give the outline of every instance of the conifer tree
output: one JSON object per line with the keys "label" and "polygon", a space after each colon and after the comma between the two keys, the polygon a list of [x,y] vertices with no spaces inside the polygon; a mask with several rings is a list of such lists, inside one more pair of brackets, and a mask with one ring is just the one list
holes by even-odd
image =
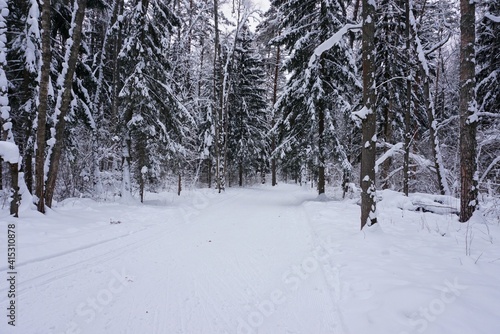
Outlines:
{"label": "conifer tree", "polygon": [[355,68],[355,63],[347,40],[341,41],[318,57],[313,57],[315,48],[346,25],[347,19],[343,9],[345,5],[342,1],[304,1],[292,0],[286,1],[278,0],[273,2],[283,17],[281,25],[281,35],[274,40],[282,44],[291,55],[284,66],[291,74],[283,93],[278,100],[275,107],[284,115],[274,129],[280,129],[280,142],[277,148],[283,158],[286,154],[289,163],[311,166],[318,180],[318,193],[323,194],[325,190],[326,161],[335,157],[347,165],[347,157],[337,133],[337,117],[350,112],[357,90]]}

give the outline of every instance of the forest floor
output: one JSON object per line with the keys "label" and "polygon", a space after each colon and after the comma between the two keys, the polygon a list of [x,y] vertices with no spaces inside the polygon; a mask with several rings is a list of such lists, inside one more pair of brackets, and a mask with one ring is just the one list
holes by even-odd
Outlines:
{"label": "forest floor", "polygon": [[[340,200],[320,198],[308,187],[280,184],[276,187],[265,186],[239,189],[231,188],[221,195],[207,188],[187,191],[178,197],[172,193],[147,194],[145,203],[101,203],[86,199],[69,199],[62,202],[44,216],[32,210],[23,211],[19,219],[8,217],[6,209],[0,217],[0,310],[0,333],[45,334],[79,333],[100,334],[221,334],[225,333],[314,334],[400,334],[410,333],[459,334],[500,334],[500,220],[477,215],[470,224],[460,224],[453,213],[415,212],[410,200],[395,192],[380,192],[379,225],[359,231],[359,207],[354,199]],[[8,224],[16,223],[16,327],[8,325],[9,289],[6,248]],[[413,200],[433,200],[425,195],[413,195]]]}

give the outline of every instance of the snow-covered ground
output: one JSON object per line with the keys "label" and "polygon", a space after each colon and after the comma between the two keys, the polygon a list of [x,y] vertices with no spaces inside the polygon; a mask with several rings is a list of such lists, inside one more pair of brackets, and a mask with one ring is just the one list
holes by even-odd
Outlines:
{"label": "snow-covered ground", "polygon": [[[0,278],[0,307],[3,311],[0,323],[0,333],[45,334],[53,333],[210,334],[232,333],[369,334],[433,333],[438,334],[500,333],[500,224],[498,219],[477,217],[469,224],[459,224],[456,215],[412,211],[415,202],[435,203],[431,196],[415,195],[408,199],[397,193],[386,191],[380,193],[379,226],[359,232],[359,207],[354,200],[319,200],[310,188],[281,184],[274,188],[266,186],[241,189],[229,189],[223,195],[204,188],[184,193],[179,197],[171,193],[148,194],[146,204],[97,203],[87,199],[68,199],[44,216],[34,211],[24,211],[17,220],[2,212],[0,227]],[[8,224],[16,222],[17,270],[16,327],[8,326],[8,267],[6,249]]]}

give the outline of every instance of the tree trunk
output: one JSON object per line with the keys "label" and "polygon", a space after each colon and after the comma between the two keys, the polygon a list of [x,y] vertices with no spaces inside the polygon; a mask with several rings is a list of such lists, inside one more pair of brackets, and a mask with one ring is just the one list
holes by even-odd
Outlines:
{"label": "tree trunk", "polygon": [[[435,104],[432,100],[430,89],[430,80],[428,76],[424,73],[425,77],[424,82],[424,96],[426,107],[426,112],[429,120],[430,126],[430,139],[432,152],[433,156],[434,164],[436,171],[437,178],[439,190],[441,195],[449,195],[450,193],[445,176],[444,172],[444,168],[442,158],[439,146],[439,140],[437,132],[437,124],[435,112]],[[440,71],[439,60],[438,65],[436,71],[436,92],[435,101],[437,101],[438,88],[439,82]]]}
{"label": "tree trunk", "polygon": [[[279,75],[280,53],[280,47],[278,44],[276,51],[276,61],[274,71],[273,99],[272,100],[273,104],[273,108],[276,103],[277,99],[278,83]],[[273,155],[271,162],[272,185],[273,186],[277,185],[276,172],[276,159]],[[272,134],[271,149],[273,153],[276,148],[276,138],[274,134]],[[276,126],[275,125],[275,115],[273,115],[272,123],[272,127]]]}
{"label": "tree trunk", "polygon": [[261,163],[261,168],[260,172],[261,180],[261,184],[265,184],[266,182],[266,164],[264,158]]}
{"label": "tree trunk", "polygon": [[21,200],[19,192],[19,185],[18,180],[19,176],[18,163],[10,163],[11,181],[11,187],[12,197],[10,205],[10,214],[14,216],[14,217],[18,217],[18,213],[20,201]]}
{"label": "tree trunk", "polygon": [[323,136],[324,130],[324,120],[325,116],[322,104],[318,109],[318,123],[319,121],[318,128],[318,135],[319,133],[318,146],[319,155],[318,160],[319,160],[318,173],[318,186],[317,184],[318,191],[318,195],[325,194],[325,167],[324,144],[324,140]]}
{"label": "tree trunk", "polygon": [[361,193],[361,230],[367,223],[369,227],[377,222],[376,211],[375,165],[376,155],[376,114],[373,108],[376,96],[374,81],[374,74],[375,70],[374,66],[375,50],[374,43],[375,21],[375,11],[374,2],[369,0],[362,0],[362,15],[363,19],[362,36],[362,56],[363,78],[363,103],[365,114],[362,120],[361,167],[360,179],[362,192]]}
{"label": "tree trunk", "polygon": [[[118,59],[122,42],[122,29],[120,24],[118,28],[117,36],[114,36],[113,41],[113,47],[112,70],[113,68],[112,77],[112,90],[111,113],[111,120],[112,124],[118,124],[118,111],[119,105],[120,77],[119,72],[120,68]],[[123,9],[123,0],[117,0],[115,9],[117,16],[122,15]],[[115,11],[112,15],[115,16]]]}
{"label": "tree trunk", "polygon": [[182,188],[182,179],[181,172],[179,172],[178,175],[178,196],[182,195],[181,194]]}
{"label": "tree trunk", "polygon": [[[394,96],[393,98],[392,93],[389,99],[389,104],[384,110],[384,119],[383,130],[384,138],[385,142],[390,143],[392,142],[392,118],[393,102]],[[380,178],[382,182],[381,189],[391,189],[391,184],[389,176],[390,175],[390,171],[392,164],[392,158],[388,156],[381,165],[380,172]],[[385,147],[385,151],[389,150]]]}
{"label": "tree trunk", "polygon": [[476,152],[477,146],[476,133],[477,121],[474,115],[477,111],[475,95],[475,2],[467,0],[460,0],[461,15],[460,26],[461,35],[460,56],[460,101],[459,105],[460,121],[460,165],[461,195],[460,222],[467,222],[473,214],[477,205],[477,197]]}
{"label": "tree trunk", "polygon": [[[214,45],[214,67],[213,69],[214,73],[213,77],[214,83],[214,106],[216,123],[215,126],[215,132],[216,141],[215,139],[216,167],[216,180],[219,193],[224,190],[225,174],[224,163],[223,158],[225,153],[224,150],[224,145],[223,105],[222,94],[223,84],[221,69],[221,50],[219,38],[218,20],[218,0],[214,0],[214,28],[215,32]],[[218,86],[220,91],[216,91]]]}
{"label": "tree trunk", "polygon": [[71,47],[68,54],[67,61],[67,71],[64,77],[64,82],[62,87],[60,87],[61,93],[58,93],[58,98],[61,102],[58,101],[56,107],[57,123],[55,129],[55,143],[52,150],[52,153],[49,158],[50,163],[49,168],[45,194],[46,206],[51,207],[53,198],[63,144],[63,140],[66,120],[65,118],[68,113],[72,97],[72,88],[73,78],[77,64],[82,33],[83,23],[87,0],[75,0],[74,6],[77,6],[74,21],[73,33],[71,37],[72,41]]}
{"label": "tree trunk", "polygon": [[212,168],[212,159],[209,157],[207,160],[207,178],[208,188],[211,188],[211,184]]}
{"label": "tree trunk", "polygon": [[39,103],[37,117],[36,147],[35,158],[35,194],[37,198],[37,208],[40,213],[45,213],[45,174],[44,170],[45,162],[46,132],[46,123],[48,104],[49,104],[48,97],[50,77],[51,55],[51,9],[50,0],[45,0],[41,7],[41,26],[42,30],[41,37],[42,60],[39,88]]}
{"label": "tree trunk", "polygon": [[243,165],[241,161],[238,164],[238,175],[239,181],[238,183],[241,188],[243,185]]}
{"label": "tree trunk", "polygon": [[408,67],[406,83],[406,105],[404,115],[405,132],[404,141],[403,182],[403,192],[407,197],[409,193],[409,160],[411,145],[412,134],[411,133],[411,113],[412,95],[411,88],[412,90],[411,81],[412,74],[411,65],[411,59],[412,55],[410,50],[411,46],[410,19],[410,0],[405,0],[405,16],[406,22],[405,26],[406,44],[407,65]]}
{"label": "tree trunk", "polygon": [[32,158],[33,158],[31,150],[30,151],[26,151],[24,157],[24,169],[26,177],[25,178],[26,185],[29,192],[32,193],[33,185],[33,171]]}

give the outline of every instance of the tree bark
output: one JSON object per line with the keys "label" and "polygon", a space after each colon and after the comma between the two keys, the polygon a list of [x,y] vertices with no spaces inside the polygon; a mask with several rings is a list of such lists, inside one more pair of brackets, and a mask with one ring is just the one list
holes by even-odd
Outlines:
{"label": "tree bark", "polygon": [[[273,96],[272,100],[273,104],[273,108],[276,103],[277,99],[278,83],[279,75],[280,53],[280,46],[278,45],[276,49],[276,61],[274,71],[274,75]],[[271,162],[272,185],[273,186],[277,185],[276,172],[276,159],[273,155]],[[273,153],[276,148],[276,138],[274,134],[272,136],[271,149]],[[275,125],[275,115],[273,115],[272,123],[272,127],[276,126]]]}
{"label": "tree bark", "polygon": [[367,223],[369,227],[377,222],[376,211],[375,164],[376,158],[376,112],[372,109],[375,103],[375,86],[374,77],[375,67],[374,63],[375,55],[374,39],[375,25],[375,11],[374,2],[369,0],[362,0],[362,15],[363,19],[362,36],[363,97],[363,103],[365,114],[362,120],[361,175],[360,173],[361,193],[361,230]]}
{"label": "tree bark", "polygon": [[182,195],[181,194],[182,188],[182,175],[180,171],[178,174],[178,196]]}
{"label": "tree bark", "polygon": [[324,120],[325,116],[324,113],[323,106],[319,106],[318,125],[318,132],[319,136],[318,143],[319,158],[318,175],[318,186],[317,184],[318,191],[318,195],[325,194],[325,165],[324,142]]}
{"label": "tree bark", "polygon": [[[393,102],[394,98],[391,93],[389,100],[389,105],[384,108],[384,114],[383,133],[385,142],[392,143],[393,132],[392,125],[392,118]],[[382,182],[381,189],[391,189],[391,184],[389,176],[390,175],[390,171],[392,164],[392,158],[388,157],[381,165],[380,172],[380,178]],[[389,150],[385,147],[385,151]]]}
{"label": "tree bark", "polygon": [[50,0],[44,0],[41,6],[41,43],[42,59],[39,90],[39,103],[37,117],[36,148],[35,159],[35,194],[37,198],[37,208],[40,213],[45,213],[45,173],[44,169],[45,163],[46,131],[46,121],[48,105],[48,96],[50,75],[51,57],[51,9]]}
{"label": "tree bark", "polygon": [[460,166],[461,194],[460,221],[467,222],[473,214],[477,206],[477,196],[478,192],[477,187],[476,153],[477,145],[476,133],[477,123],[476,117],[472,117],[477,111],[475,95],[475,2],[467,0],[460,0],[461,15],[460,26],[461,37],[460,54],[460,100],[459,104],[460,124]]}
{"label": "tree bark", "polygon": [[18,163],[10,163],[11,181],[11,187],[12,197],[10,205],[10,214],[14,216],[14,217],[18,217],[19,206],[21,198],[21,197],[19,193],[19,181],[18,183],[19,174]]}
{"label": "tree bark", "polygon": [[[432,153],[433,154],[434,166],[436,170],[437,179],[439,190],[441,195],[449,195],[448,185],[447,185],[444,173],[441,171],[444,171],[442,157],[439,148],[439,140],[437,130],[437,124],[435,112],[435,103],[433,103],[430,91],[430,79],[426,76],[424,79],[424,97],[426,106],[426,110],[430,125],[429,132],[430,130],[430,138]],[[435,101],[437,101],[438,88],[440,71],[439,62],[436,71],[436,97]]]}
{"label": "tree bark", "polygon": [[218,0],[214,0],[214,28],[215,32],[214,45],[214,67],[213,69],[214,73],[213,77],[214,85],[214,115],[216,120],[215,125],[215,136],[216,138],[215,143],[216,165],[216,180],[219,193],[224,189],[225,174],[223,156],[224,158],[224,144],[223,137],[224,139],[223,114],[223,98],[222,93],[223,87],[219,87],[220,92],[217,91],[218,84],[223,86],[221,68],[220,69],[221,55],[218,24]]}
{"label": "tree bark", "polygon": [[406,83],[406,103],[404,115],[405,132],[404,141],[403,177],[403,192],[407,197],[409,193],[409,161],[412,135],[411,132],[411,113],[412,95],[411,88],[412,90],[411,81],[412,74],[411,65],[411,44],[410,21],[410,0],[405,0],[405,18],[406,22],[405,27],[407,65],[408,67]]}

